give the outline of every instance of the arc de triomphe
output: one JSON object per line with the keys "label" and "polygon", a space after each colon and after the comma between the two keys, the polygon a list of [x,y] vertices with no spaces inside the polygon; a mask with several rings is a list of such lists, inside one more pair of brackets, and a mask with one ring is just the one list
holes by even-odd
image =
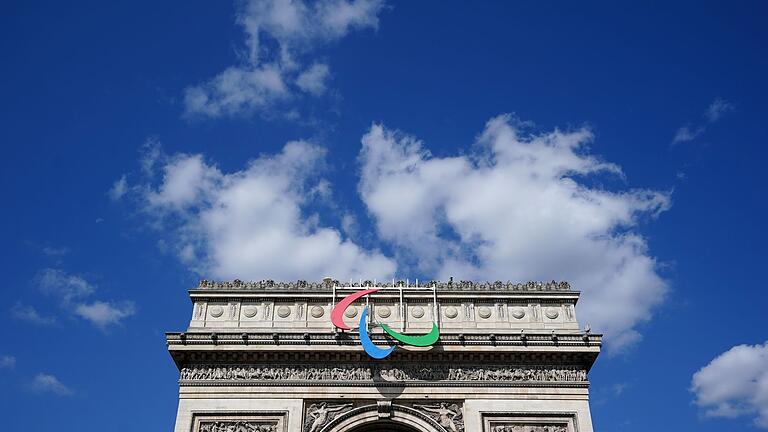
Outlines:
{"label": "arc de triomphe", "polygon": [[[192,319],[186,332],[166,334],[169,351],[180,372],[180,397],[175,432],[365,432],[402,431],[439,432],[592,432],[587,375],[601,348],[601,336],[580,330],[574,310],[579,296],[567,283],[433,282],[426,284],[360,282],[343,284],[326,278],[323,282],[202,282],[189,292],[193,305]],[[438,340],[427,346],[415,346],[420,342],[400,343],[385,333],[385,328],[422,342],[434,335]],[[373,359],[363,347],[368,340],[375,351],[396,347],[386,358]],[[363,290],[372,290],[345,306],[343,299]],[[333,314],[351,329],[346,331],[331,321]]]}

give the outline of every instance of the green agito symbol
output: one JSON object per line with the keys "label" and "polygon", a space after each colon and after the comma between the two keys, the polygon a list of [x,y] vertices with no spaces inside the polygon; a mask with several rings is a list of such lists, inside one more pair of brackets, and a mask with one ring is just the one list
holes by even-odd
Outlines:
{"label": "green agito symbol", "polygon": [[[380,324],[383,330],[394,339],[408,345],[422,347],[430,346],[438,340],[440,335],[439,328],[437,324],[433,321],[431,331],[423,335],[407,335],[395,331],[385,324]],[[384,349],[377,346],[371,341],[366,325],[368,310],[367,305],[361,315],[359,323],[359,328],[361,344],[368,355],[377,359],[382,359],[386,357],[394,351],[395,346]],[[331,314],[331,321],[338,328],[349,330],[351,329],[343,322],[343,314],[349,305],[359,298],[378,291],[378,289],[368,289],[359,291],[348,296],[341,300],[334,308]]]}
{"label": "green agito symbol", "polygon": [[395,331],[385,324],[380,324],[386,333],[395,339],[405,344],[414,346],[423,347],[432,345],[438,340],[440,335],[439,328],[435,322],[433,322],[431,331],[426,334],[418,336],[412,336],[403,334]]}

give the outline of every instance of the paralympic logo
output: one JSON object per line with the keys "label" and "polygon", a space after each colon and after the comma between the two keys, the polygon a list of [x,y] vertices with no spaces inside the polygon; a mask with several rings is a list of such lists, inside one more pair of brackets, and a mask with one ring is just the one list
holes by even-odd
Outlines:
{"label": "paralympic logo", "polygon": [[[395,331],[387,325],[382,323],[379,325],[389,336],[398,341],[411,346],[424,347],[432,345],[439,339],[440,333],[437,323],[433,321],[431,331],[423,335],[408,335]],[[374,344],[371,339],[367,328],[368,306],[365,306],[359,320],[359,333],[361,344],[367,354],[371,357],[377,359],[382,359],[387,357],[395,350],[396,346],[392,346],[385,348],[381,348]],[[364,296],[377,292],[379,289],[366,289],[354,293],[342,299],[334,308],[331,313],[331,321],[338,328],[345,330],[352,330],[343,320],[344,311],[355,301]]]}

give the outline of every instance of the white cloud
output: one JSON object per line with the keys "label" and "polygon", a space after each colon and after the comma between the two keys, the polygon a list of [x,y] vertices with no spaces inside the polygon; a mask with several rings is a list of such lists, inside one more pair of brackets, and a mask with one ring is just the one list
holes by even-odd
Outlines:
{"label": "white cloud", "polygon": [[148,203],[153,207],[168,207],[178,210],[183,210],[189,206],[194,204],[209,190],[222,180],[222,174],[214,167],[205,166],[202,156],[179,154],[164,166],[163,170],[164,174],[161,186],[157,191],[150,191],[147,195]]}
{"label": "white cloud", "polygon": [[356,217],[353,214],[347,213],[342,216],[341,221],[341,227],[342,231],[347,237],[351,238],[355,238],[358,236],[358,232],[359,228]]}
{"label": "white cloud", "polygon": [[710,105],[705,113],[705,116],[709,122],[716,122],[726,114],[734,109],[733,104],[721,98],[716,98]]}
{"label": "white cloud", "polygon": [[187,112],[191,114],[201,114],[214,117],[250,112],[269,105],[281,99],[285,99],[290,96],[283,80],[282,73],[276,65],[266,65],[258,68],[250,68],[230,67],[210,81],[200,86],[188,88],[185,94],[185,103]]}
{"label": "white cloud", "polygon": [[39,373],[34,378],[31,384],[31,389],[36,392],[41,393],[52,393],[63,396],[68,396],[74,394],[72,390],[59,381],[59,379],[53,375],[45,373]]}
{"label": "white cloud", "polygon": [[[378,14],[383,7],[381,0],[322,0],[308,4],[301,0],[251,0],[238,11],[237,21],[245,30],[247,51],[243,64],[230,67],[212,79],[200,85],[187,88],[185,92],[186,114],[214,117],[262,112],[298,96],[296,89],[315,95],[321,94],[325,91],[329,70],[327,65],[316,63],[302,72],[313,49],[318,45],[334,41],[343,37],[352,30],[378,27]],[[295,115],[294,110],[286,110],[290,117]]]}
{"label": "white cloud", "polygon": [[[41,291],[58,299],[60,303],[61,308],[82,318],[103,329],[112,324],[118,324],[125,318],[135,314],[135,309],[133,303],[128,301],[117,303],[87,300],[96,292],[96,286],[89,282],[81,276],[69,274],[59,269],[46,268],[40,271],[35,278]],[[18,304],[11,310],[16,318],[39,324],[49,324],[54,322],[54,317],[42,317],[33,307]]]}
{"label": "white cloud", "polygon": [[127,179],[124,174],[121,178],[116,181],[110,189],[108,193],[109,197],[114,201],[118,201],[125,195],[128,190],[127,185]]}
{"label": "white cloud", "polygon": [[161,144],[156,138],[150,137],[144,143],[141,148],[141,157],[140,162],[142,173],[147,176],[151,175],[155,171],[156,165],[162,157]]}
{"label": "white cloud", "polygon": [[682,127],[677,130],[673,139],[673,144],[676,144],[691,141],[693,140],[705,132],[705,127],[698,127],[694,129],[691,125],[687,125]]}
{"label": "white cloud", "polygon": [[49,316],[44,316],[38,312],[35,308],[29,305],[16,304],[11,310],[11,315],[16,319],[17,319],[39,325],[49,325],[55,323],[55,317]]}
{"label": "white cloud", "polygon": [[173,238],[163,243],[173,244],[180,259],[193,270],[207,277],[234,279],[304,279],[317,280],[328,275],[341,279],[364,277],[390,277],[395,271],[394,263],[377,251],[367,251],[343,237],[337,229],[321,226],[319,218],[307,209],[313,197],[326,197],[331,193],[329,183],[316,175],[324,163],[325,149],[302,141],[287,143],[280,153],[251,161],[243,170],[223,174],[216,166],[204,162],[203,156],[179,154],[169,158],[161,168],[162,180],[156,185],[144,185],[144,204],[146,211],[155,218],[163,232],[171,233]]}
{"label": "white cloud", "polygon": [[[714,123],[720,119],[726,114],[734,109],[733,104],[721,98],[716,98],[709,106],[703,115],[709,123]],[[706,132],[707,128],[704,126],[693,126],[689,124],[681,127],[677,130],[673,139],[672,144],[677,144],[692,141]]]}
{"label": "white cloud", "polygon": [[369,211],[374,218],[381,238],[395,245],[400,264],[417,268],[424,274],[446,279],[451,276],[461,279],[504,280],[567,280],[583,293],[579,308],[582,321],[590,322],[594,329],[605,332],[611,348],[616,349],[639,338],[636,326],[650,317],[654,306],[660,304],[668,284],[659,276],[655,259],[648,253],[646,241],[635,229],[640,216],[654,216],[671,206],[669,194],[647,190],[609,191],[590,185],[589,180],[600,174],[621,175],[620,168],[590,155],[584,146],[594,138],[587,128],[566,132],[557,130],[539,135],[525,134],[522,125],[506,115],[490,119],[478,140],[476,150],[467,156],[433,157],[420,141],[374,124],[362,139],[360,192]]}
{"label": "white cloud", "polygon": [[85,297],[91,294],[95,291],[95,287],[80,276],[68,274],[61,270],[50,268],[46,268],[37,273],[36,279],[40,288],[44,293],[58,297],[65,303],[69,303],[76,299]]}
{"label": "white cloud", "polygon": [[100,301],[95,301],[91,303],[84,303],[76,305],[74,313],[79,316],[91,322],[98,327],[104,329],[111,325],[120,324],[123,319],[133,315],[135,312],[135,305],[131,302],[124,302],[116,304]]}
{"label": "white cloud", "polygon": [[296,83],[302,90],[316,96],[322,95],[326,89],[326,82],[329,76],[329,67],[325,64],[314,64],[309,68],[298,76]]}
{"label": "white cloud", "polygon": [[16,362],[16,358],[12,356],[8,355],[4,355],[0,356],[0,369],[7,368],[11,368],[15,367]]}
{"label": "white cloud", "polygon": [[69,248],[63,246],[59,247],[50,245],[42,247],[42,253],[47,256],[57,258],[66,255],[70,252]]}
{"label": "white cloud", "polygon": [[694,374],[692,379],[691,390],[696,396],[696,404],[705,409],[706,416],[719,417],[735,417],[747,415],[755,417],[754,421],[757,426],[768,428],[768,341],[762,345],[738,345],[721,354]]}

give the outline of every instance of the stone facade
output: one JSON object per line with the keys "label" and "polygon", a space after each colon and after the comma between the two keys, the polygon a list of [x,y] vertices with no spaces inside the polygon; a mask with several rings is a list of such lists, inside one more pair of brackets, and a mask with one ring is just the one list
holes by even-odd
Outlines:
{"label": "stone facade", "polygon": [[[588,373],[601,348],[601,336],[579,330],[575,308],[579,295],[567,283],[433,282],[416,286],[401,281],[388,284],[365,282],[343,284],[328,279],[322,283],[296,282],[203,282],[189,293],[193,304],[191,323],[184,333],[167,333],[168,348],[179,369],[180,398],[175,432],[241,432],[252,431],[329,432],[387,430],[434,432],[592,432],[588,398]],[[368,307],[370,338],[379,345],[396,344],[377,325],[384,324],[406,334],[426,334],[436,321],[441,333],[437,343],[428,347],[398,346],[391,356],[379,361],[368,357],[362,349],[356,328],[364,307]],[[344,313],[344,321],[354,330],[341,332],[330,323],[331,310],[343,296],[375,285],[380,290],[353,303]]]}

